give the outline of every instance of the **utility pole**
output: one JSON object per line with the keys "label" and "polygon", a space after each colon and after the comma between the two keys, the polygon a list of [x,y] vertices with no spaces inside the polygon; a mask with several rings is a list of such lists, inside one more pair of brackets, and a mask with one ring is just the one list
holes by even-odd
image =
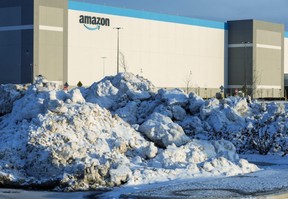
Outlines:
{"label": "utility pole", "polygon": [[103,61],[103,77],[105,77],[105,59],[108,57],[103,56],[105,57],[101,57]]}
{"label": "utility pole", "polygon": [[112,29],[117,29],[117,75],[119,72],[119,30],[124,28],[120,27],[115,27]]}
{"label": "utility pole", "polygon": [[243,42],[241,43],[244,44],[244,91],[246,96],[247,94],[247,90],[248,92],[247,85],[248,87],[247,82],[247,57],[248,57],[247,55],[246,48],[249,47],[250,42],[248,41]]}

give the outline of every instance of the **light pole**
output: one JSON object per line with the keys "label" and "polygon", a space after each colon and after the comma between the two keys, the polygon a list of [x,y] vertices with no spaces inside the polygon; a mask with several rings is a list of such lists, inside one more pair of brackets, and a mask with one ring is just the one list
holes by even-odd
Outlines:
{"label": "light pole", "polygon": [[247,65],[246,67],[247,63],[246,65],[247,54],[246,50],[247,46],[251,43],[248,41],[244,42],[241,43],[244,44],[244,91],[246,96],[247,94]]}
{"label": "light pole", "polygon": [[115,27],[112,29],[117,29],[117,75],[119,72],[119,30],[124,28],[120,27]]}
{"label": "light pole", "polygon": [[103,77],[105,77],[105,59],[108,57],[103,56],[105,57],[101,57],[103,61]]}

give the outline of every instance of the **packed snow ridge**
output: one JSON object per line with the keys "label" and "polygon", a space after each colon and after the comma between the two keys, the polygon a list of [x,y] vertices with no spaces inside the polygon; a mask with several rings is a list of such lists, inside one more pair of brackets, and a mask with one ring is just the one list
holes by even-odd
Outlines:
{"label": "packed snow ridge", "polygon": [[257,171],[258,167],[238,157],[237,152],[257,151],[262,153],[261,143],[265,145],[264,152],[274,152],[285,151],[287,136],[283,134],[287,128],[286,106],[282,104],[254,102],[248,105],[245,99],[234,97],[221,100],[214,99],[204,100],[194,93],[188,95],[179,89],[167,90],[163,89],[157,90],[153,84],[142,77],[127,73],[121,73],[115,76],[107,77],[87,88],[81,87],[74,88],[68,91],[62,89],[54,83],[49,82],[40,76],[35,79],[35,83],[29,86],[19,85],[0,85],[0,157],[0,186],[37,187],[52,188],[65,191],[87,190],[103,187],[111,187],[125,184],[132,185],[171,180],[178,178],[186,178],[221,175],[229,176],[242,174]]}

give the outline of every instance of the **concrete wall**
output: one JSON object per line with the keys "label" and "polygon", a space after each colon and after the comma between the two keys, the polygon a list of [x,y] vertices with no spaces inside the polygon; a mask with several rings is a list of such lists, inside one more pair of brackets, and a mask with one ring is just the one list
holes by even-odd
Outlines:
{"label": "concrete wall", "polygon": [[[150,80],[158,87],[180,87],[185,88],[189,79],[189,87],[208,89],[214,89],[219,91],[219,87],[224,84],[225,46],[225,34],[224,23],[204,21],[143,12],[139,11],[134,11],[82,3],[69,2],[68,41],[68,83],[74,85],[80,80],[84,85],[89,85],[107,75],[115,75],[117,70],[117,30],[112,28],[121,27],[120,32],[120,50],[124,55],[127,68],[127,71],[142,75]],[[100,26],[100,30],[88,30],[83,24],[79,23],[79,15],[99,17],[110,20],[110,26]],[[94,26],[85,24],[91,28]],[[121,66],[120,72],[124,70]],[[120,63],[124,60],[120,58]],[[214,90],[211,95],[215,95]]]}
{"label": "concrete wall", "polygon": [[0,4],[0,61],[0,83],[25,83],[32,82],[33,48],[33,0],[2,0]]}
{"label": "concrete wall", "polygon": [[34,48],[38,50],[34,54],[34,75],[42,75],[51,81],[62,83],[67,81],[67,25],[68,21],[67,16],[67,0],[34,0],[34,21],[35,25],[34,34]]}

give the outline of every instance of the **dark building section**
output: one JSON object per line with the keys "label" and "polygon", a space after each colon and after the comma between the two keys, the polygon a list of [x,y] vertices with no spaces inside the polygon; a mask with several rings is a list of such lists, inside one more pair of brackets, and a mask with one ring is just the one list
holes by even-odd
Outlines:
{"label": "dark building section", "polygon": [[32,82],[33,70],[33,0],[1,0],[0,9],[0,18],[4,20],[0,20],[0,71],[1,69],[0,78],[0,83],[27,83]]}
{"label": "dark building section", "polygon": [[284,79],[283,75],[284,71],[284,25],[254,20],[241,20],[239,21],[228,21],[228,93],[231,94],[239,92],[243,92],[244,95],[249,95],[256,98],[279,98],[284,97]]}
{"label": "dark building section", "polygon": [[241,91],[247,90],[247,85],[251,85],[251,80],[252,64],[251,66],[253,56],[252,52],[253,42],[253,20],[244,20],[242,21],[229,21],[228,24],[228,84],[232,91],[233,89]]}
{"label": "dark building section", "polygon": [[288,74],[284,74],[284,95],[287,100],[288,92]]}

